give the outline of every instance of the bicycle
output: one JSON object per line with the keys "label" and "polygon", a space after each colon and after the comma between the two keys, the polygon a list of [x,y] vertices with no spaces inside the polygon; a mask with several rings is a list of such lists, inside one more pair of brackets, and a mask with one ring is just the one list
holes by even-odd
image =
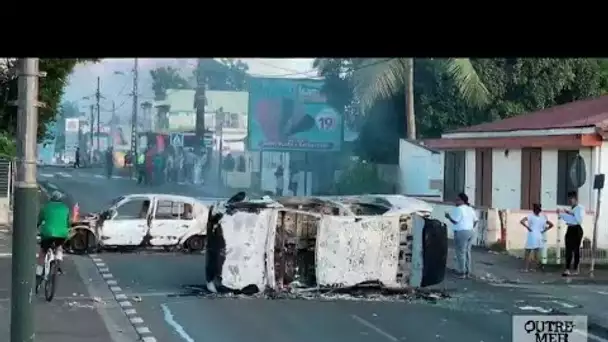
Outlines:
{"label": "bicycle", "polygon": [[36,282],[35,293],[38,294],[41,285],[44,281],[44,286],[45,298],[47,302],[51,302],[54,297],[56,289],[56,284],[59,267],[59,260],[56,259],[55,255],[57,246],[55,241],[50,248],[46,252],[44,265],[43,272],[42,276],[36,278]]}

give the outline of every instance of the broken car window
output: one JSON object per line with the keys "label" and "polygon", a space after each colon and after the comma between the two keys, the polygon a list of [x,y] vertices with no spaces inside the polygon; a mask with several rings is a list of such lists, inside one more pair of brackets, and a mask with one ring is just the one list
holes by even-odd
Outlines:
{"label": "broken car window", "polygon": [[142,219],[142,210],[145,210],[143,219],[146,213],[149,206],[149,200],[143,198],[139,199],[133,199],[126,202],[121,205],[117,208],[117,215],[115,219]]}
{"label": "broken car window", "polygon": [[[191,205],[183,202],[164,200],[160,200],[162,201],[158,201],[156,212],[155,219],[173,220],[186,219],[192,219],[192,215],[186,216],[187,210],[190,210],[190,214],[191,212]],[[186,209],[188,206],[190,209]]]}

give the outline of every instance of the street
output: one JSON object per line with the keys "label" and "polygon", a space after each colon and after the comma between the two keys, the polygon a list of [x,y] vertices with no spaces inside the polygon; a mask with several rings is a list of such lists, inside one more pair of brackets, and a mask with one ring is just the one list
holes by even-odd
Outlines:
{"label": "street", "polygon": [[[475,280],[460,280],[450,276],[437,288],[446,290],[452,298],[440,299],[417,299],[405,302],[351,300],[331,298],[324,300],[274,300],[263,298],[230,297],[222,298],[197,295],[188,290],[188,285],[200,285],[204,283],[204,255],[191,255],[178,252],[163,252],[147,251],[124,253],[108,251],[86,257],[69,256],[81,265],[79,272],[91,272],[82,277],[94,283],[92,288],[105,288],[109,305],[117,310],[112,311],[104,321],[109,330],[129,323],[144,341],[182,342],[227,341],[283,342],[288,341],[335,341],[340,339],[365,342],[390,341],[425,341],[448,340],[458,342],[485,341],[509,341],[511,337],[511,315],[516,314],[533,314],[546,313],[577,305],[558,294],[554,296],[528,287],[500,286]],[[95,170],[39,170],[39,178],[47,180],[70,195],[78,202],[82,212],[97,211],[105,208],[112,198],[131,193],[168,191],[169,187],[145,188],[138,186],[131,180],[118,178],[110,180],[95,176]],[[204,196],[204,192],[188,187],[176,187],[172,191],[193,196]],[[66,286],[60,297],[70,297],[66,280]],[[64,312],[55,319],[69,319]],[[74,293],[85,293],[78,288]],[[76,319],[87,318],[84,314]]]}

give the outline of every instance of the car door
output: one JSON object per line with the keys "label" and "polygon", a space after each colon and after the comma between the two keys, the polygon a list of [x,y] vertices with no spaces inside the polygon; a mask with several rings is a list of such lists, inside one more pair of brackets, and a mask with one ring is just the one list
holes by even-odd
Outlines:
{"label": "car door", "polygon": [[177,244],[182,236],[186,233],[193,224],[192,211],[192,204],[186,201],[159,197],[156,202],[150,228],[150,244],[154,246],[167,246]]}
{"label": "car door", "polygon": [[103,223],[101,238],[104,245],[119,246],[135,246],[141,244],[148,231],[148,218],[151,213],[151,199],[143,196],[141,197],[133,197],[125,199],[118,203],[111,218],[107,220]]}

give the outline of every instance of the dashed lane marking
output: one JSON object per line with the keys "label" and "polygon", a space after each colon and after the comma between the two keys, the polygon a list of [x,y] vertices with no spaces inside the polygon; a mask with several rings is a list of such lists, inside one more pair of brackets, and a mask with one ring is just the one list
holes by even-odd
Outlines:
{"label": "dashed lane marking", "polygon": [[106,263],[96,254],[89,255],[93,261],[102,277],[106,282],[116,301],[117,301],[123,312],[128,318],[132,326],[133,326],[143,342],[156,342],[157,340],[152,334],[149,328],[145,324],[143,318],[138,315],[137,310],[133,308],[133,304],[129,301],[127,295],[123,292],[122,288],[118,286],[118,282],[114,277]]}

